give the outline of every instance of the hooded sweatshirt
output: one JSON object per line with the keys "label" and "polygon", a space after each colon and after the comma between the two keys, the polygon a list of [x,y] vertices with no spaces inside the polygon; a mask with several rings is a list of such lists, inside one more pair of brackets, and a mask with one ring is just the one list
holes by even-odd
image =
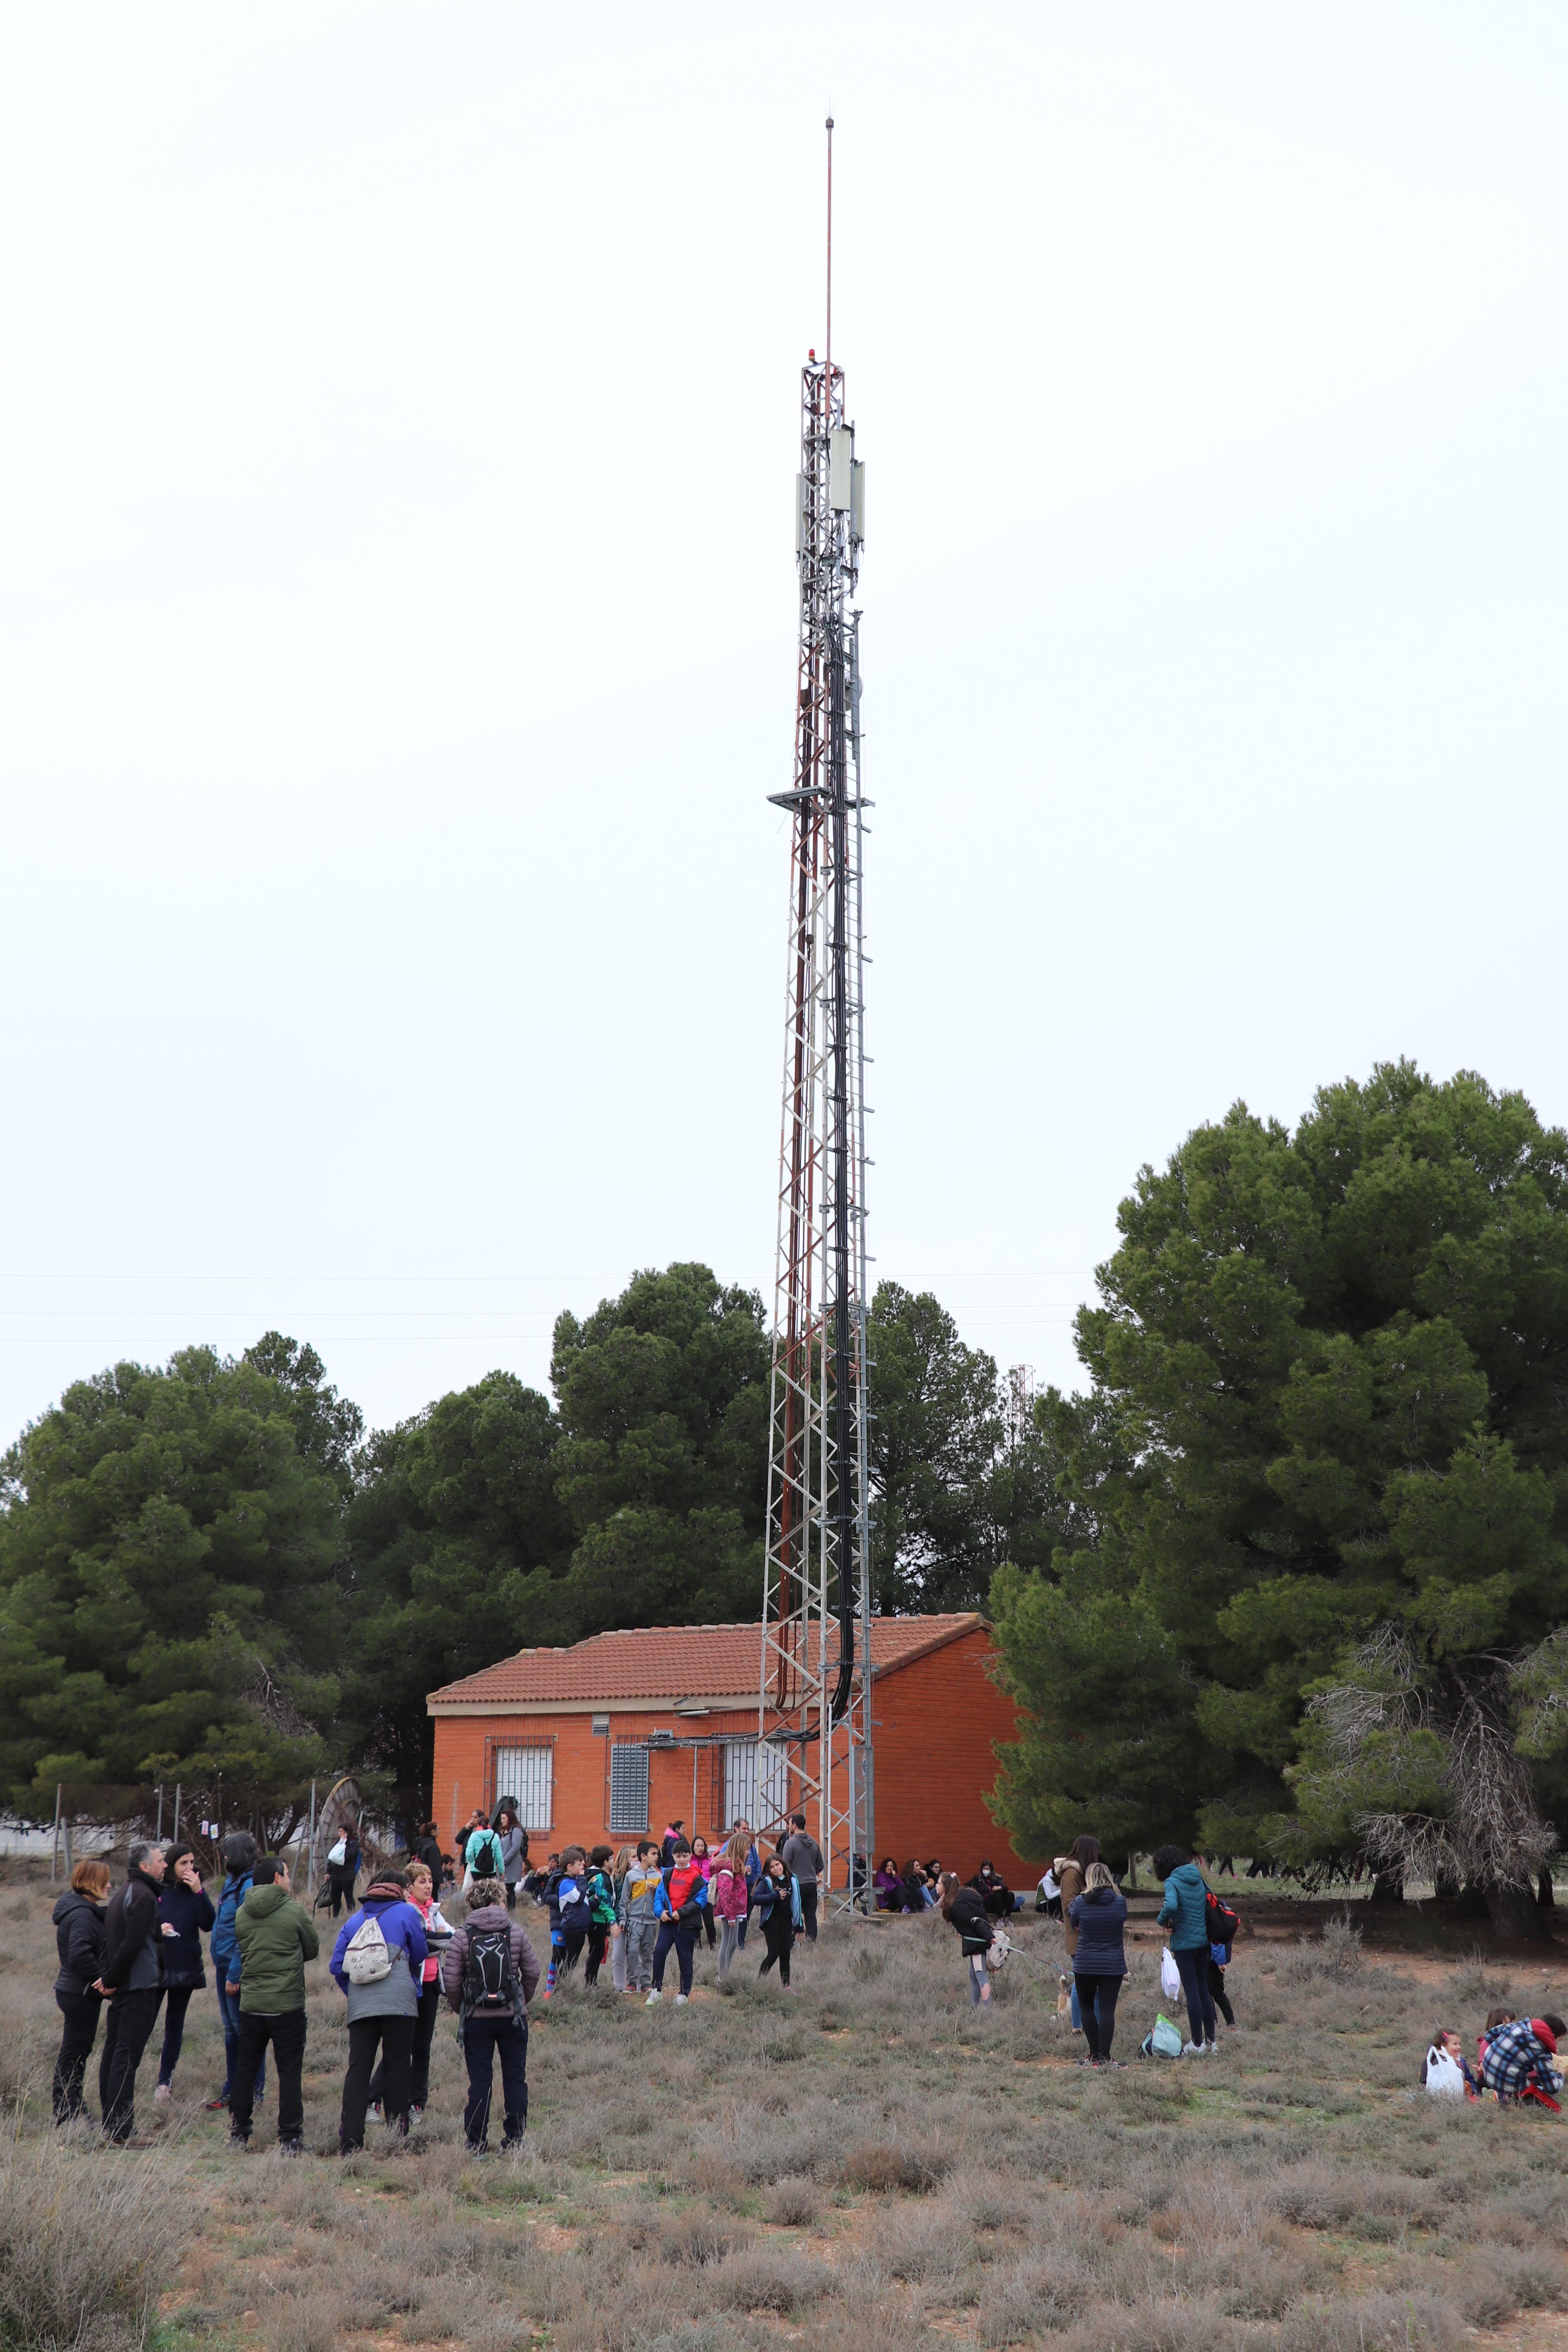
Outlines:
{"label": "hooded sweatshirt", "polygon": [[[422,1971],[428,1948],[419,1912],[406,1898],[405,1890],[391,1882],[377,1882],[366,1890],[359,1909],[346,1919],[335,1944],[329,1968],[347,1997],[350,2026],[363,2018],[389,2015],[418,2016]],[[374,1983],[356,1984],[348,1978],[342,1962],[350,1941],[368,1918],[374,1918],[391,1952],[392,1965],[389,1974]],[[261,1890],[253,1890],[247,1909]]]}
{"label": "hooded sweatshirt", "polygon": [[236,1919],[236,1932],[243,1961],[239,2003],[241,2014],[279,2015],[302,2010],[305,2004],[304,1963],[319,1955],[319,1934],[303,1906],[276,1881],[253,1886]]}
{"label": "hooded sweatshirt", "polygon": [[656,1903],[662,1881],[660,1864],[656,1856],[634,1863],[622,1883],[617,1915],[623,1927],[635,1920],[653,1918],[656,1915]]}

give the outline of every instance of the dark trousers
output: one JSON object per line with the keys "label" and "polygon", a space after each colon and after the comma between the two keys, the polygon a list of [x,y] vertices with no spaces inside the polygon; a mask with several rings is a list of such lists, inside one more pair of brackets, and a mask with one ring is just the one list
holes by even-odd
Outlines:
{"label": "dark trousers", "polygon": [[1207,1969],[1207,1989],[1215,2007],[1229,2026],[1234,2027],[1236,2023],[1234,2012],[1226,1992],[1224,1970],[1210,1958]]}
{"label": "dark trousers", "polygon": [[1091,2061],[1109,2059],[1114,2031],[1116,2006],[1123,1979],[1118,1976],[1087,1975],[1074,1971],[1082,2026]]}
{"label": "dark trousers", "polygon": [[299,2142],[303,2131],[302,2067],[307,2031],[306,2012],[302,2010],[279,2013],[242,2012],[235,2083],[230,2095],[230,2135],[247,2141],[252,2129],[254,2088],[268,2042],[272,2047],[277,2074],[279,2104],[278,2136],[280,2146]]}
{"label": "dark trousers", "polygon": [[563,1976],[574,1968],[588,1938],[589,1929],[584,1927],[563,1931],[557,1977]]}
{"label": "dark trousers", "polygon": [[[229,1993],[219,1963],[216,1988],[217,1999],[223,2027],[226,2050],[226,2077],[222,2095],[226,2105],[231,2101],[239,2043],[240,2027],[240,1992]],[[254,2101],[259,2104],[265,2094],[265,2057],[256,2071],[253,2091]]]}
{"label": "dark trousers", "polygon": [[99,2088],[103,2126],[111,2138],[128,2139],[134,2131],[134,2086],[136,2072],[154,2024],[161,1998],[161,1990],[155,1987],[143,1990],[117,1992],[108,2005],[109,2014],[99,2074]]}
{"label": "dark trousers", "polygon": [[816,1940],[817,1898],[817,1886],[816,1882],[801,1885],[799,1889],[802,1917],[802,1932],[812,1940]]}
{"label": "dark trousers", "polygon": [[357,1868],[352,1871],[345,1865],[328,1864],[328,1877],[331,1892],[331,1916],[335,1920],[339,1916],[341,1906],[345,1905],[352,1910],[353,1903],[353,1891],[357,1874]]}
{"label": "dark trousers", "polygon": [[165,2024],[157,2080],[163,2086],[171,2084],[181,2053],[186,2011],[193,1994],[200,1987],[188,1985],[168,1987],[165,1991]]}
{"label": "dark trousers", "polygon": [[53,2077],[53,2115],[58,2124],[89,2113],[82,2094],[86,2065],[95,2040],[103,2000],[97,1994],[68,1995],[57,1990],[55,1998],[65,2020],[61,2045]]}
{"label": "dark trousers", "polygon": [[378,2050],[383,2057],[383,2109],[385,2121],[405,2133],[410,2102],[413,2039],[417,2017],[387,2015],[362,2018],[349,2025],[349,2063],[345,2074],[340,2127],[340,2145],[344,2154],[363,2147],[371,2078]]}
{"label": "dark trousers", "polygon": [[701,1913],[701,1924],[707,1945],[710,1949],[715,1948],[717,1941],[717,1931],[712,1906],[710,1902],[703,1906]]}
{"label": "dark trousers", "polygon": [[763,1928],[766,1954],[759,1968],[759,1977],[766,1975],[776,1961],[778,1965],[781,1982],[787,1987],[791,1979],[791,1955],[794,1938],[793,1920],[787,1904],[775,1904],[763,1920]]}
{"label": "dark trousers", "polygon": [[[438,1980],[422,1988],[411,2049],[410,2107],[423,2109],[428,2103],[430,2053],[441,2003],[441,1990]],[[368,2104],[382,2104],[385,2113],[384,2092],[385,2050],[377,2061],[368,2089]]]}
{"label": "dark trousers", "polygon": [[661,1919],[655,1946],[652,1981],[654,1990],[662,1990],[666,1963],[670,1949],[675,1948],[678,1959],[679,1988],[682,1994],[689,1994],[692,1981],[693,1958],[697,1930],[696,1924]]}
{"label": "dark trousers", "polygon": [[511,2146],[521,2140],[526,2126],[528,2098],[526,2071],[528,2032],[526,2018],[469,2016],[462,2027],[462,2041],[469,2086],[464,2121],[468,2146],[479,2149],[486,2145],[493,2081],[492,2057],[500,2060],[504,2109],[504,2145]]}
{"label": "dark trousers", "polygon": [[1215,2040],[1215,2012],[1208,1984],[1209,1956],[1207,1947],[1204,1946],[1173,1952],[1186,1999],[1192,2042],[1200,2047]]}
{"label": "dark trousers", "polygon": [[585,1982],[592,1985],[596,1983],[600,1968],[605,1956],[609,1938],[608,1926],[595,1925],[589,1929],[586,1943]]}
{"label": "dark trousers", "polygon": [[514,1910],[517,1897],[517,1882],[505,1881],[505,1896],[506,1906],[510,1913]]}

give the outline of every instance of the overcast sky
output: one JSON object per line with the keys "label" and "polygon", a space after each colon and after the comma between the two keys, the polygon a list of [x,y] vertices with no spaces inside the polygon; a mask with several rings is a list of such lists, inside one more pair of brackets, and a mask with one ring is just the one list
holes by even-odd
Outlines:
{"label": "overcast sky", "polygon": [[311,5],[11,8],[0,19],[0,785],[5,1144],[0,1157],[0,1436],[100,1365],[200,1339],[237,1349],[270,1325],[310,1339],[378,1424],[502,1364],[543,1385],[553,1313],[617,1291],[634,1268],[693,1256],[772,1297],[788,839],[768,795],[790,782],[799,364],[822,338],[823,115],[837,118],[835,336],[868,477],[864,643],[874,1247],[879,1274],[938,1291],[973,1341],[1071,1384],[1071,1320],[1135,1171],[1238,1098],[1294,1123],[1319,1085],[1405,1053],[1437,1075],[1468,1066],[1568,1119],[1563,989],[1568,17],[1548,5],[976,7]]}

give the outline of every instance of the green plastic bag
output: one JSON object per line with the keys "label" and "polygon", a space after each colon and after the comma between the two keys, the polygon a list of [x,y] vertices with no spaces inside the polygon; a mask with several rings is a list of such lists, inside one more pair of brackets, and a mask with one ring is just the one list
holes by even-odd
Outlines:
{"label": "green plastic bag", "polygon": [[1151,2039],[1154,2054],[1169,2057],[1180,2057],[1184,2047],[1184,2040],[1180,2030],[1162,2013],[1157,2013]]}

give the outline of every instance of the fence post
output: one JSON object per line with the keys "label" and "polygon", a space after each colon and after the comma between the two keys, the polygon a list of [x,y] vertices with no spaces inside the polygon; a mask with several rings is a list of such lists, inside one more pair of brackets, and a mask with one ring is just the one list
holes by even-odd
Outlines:
{"label": "fence post", "polygon": [[182,1785],[176,1780],[174,1802],[173,1832],[174,1843],[179,1842]]}
{"label": "fence post", "polygon": [[74,1862],[70,1817],[68,1811],[62,1813],[62,1827],[65,1869],[68,1879],[74,1869]]}
{"label": "fence post", "polygon": [[157,1787],[157,1809],[155,1836],[155,1843],[163,1843],[163,1810],[164,1806],[164,1788],[161,1780]]}
{"label": "fence post", "polygon": [[59,1845],[59,1832],[63,1783],[57,1783],[57,1792],[52,1842],[50,1881],[53,1885],[58,1877]]}

